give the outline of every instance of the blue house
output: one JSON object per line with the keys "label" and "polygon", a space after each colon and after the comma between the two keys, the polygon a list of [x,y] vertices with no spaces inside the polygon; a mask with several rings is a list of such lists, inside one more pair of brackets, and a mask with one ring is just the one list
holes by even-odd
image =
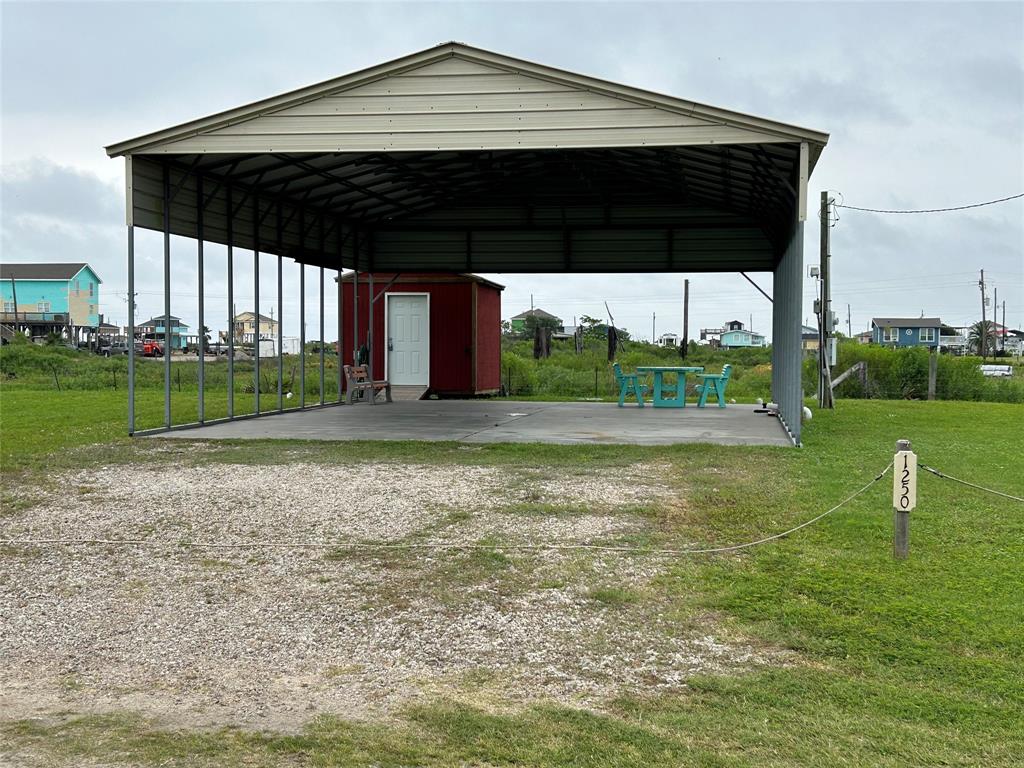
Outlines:
{"label": "blue house", "polygon": [[99,310],[101,280],[87,263],[2,263],[0,267],[0,299],[3,303],[0,324],[11,331],[26,332],[31,336],[44,336],[53,330],[70,338],[80,338],[82,331],[96,332],[101,320]]}
{"label": "blue house", "polygon": [[765,335],[744,328],[743,322],[735,320],[727,323],[721,334],[720,341],[720,348],[727,349],[750,347],[763,347],[767,346]]}
{"label": "blue house", "polygon": [[[136,326],[136,338],[143,340],[154,340],[162,344],[165,339],[165,316],[158,316]],[[171,349],[185,349],[189,346],[187,336],[189,327],[178,317],[171,315],[169,321],[171,335],[170,344]]]}
{"label": "blue house", "polygon": [[919,318],[872,318],[872,343],[894,347],[922,346],[932,348],[938,348],[940,340],[941,320],[937,318],[917,317]]}

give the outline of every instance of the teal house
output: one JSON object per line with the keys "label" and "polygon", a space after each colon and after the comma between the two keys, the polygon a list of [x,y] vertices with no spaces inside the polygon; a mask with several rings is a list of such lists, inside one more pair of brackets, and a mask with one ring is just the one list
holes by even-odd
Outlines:
{"label": "teal house", "polygon": [[[158,316],[136,326],[136,334],[138,339],[154,340],[163,343],[165,339],[165,316]],[[171,315],[169,321],[171,335],[170,344],[171,349],[184,350],[188,345],[188,333],[189,327],[178,317]]]}
{"label": "teal house", "polygon": [[98,328],[101,320],[99,311],[101,280],[87,263],[2,263],[0,267],[0,299],[3,303],[0,323],[9,331],[15,331],[38,337],[56,331],[70,339],[80,339],[83,331],[93,334]]}
{"label": "teal house", "polygon": [[767,343],[764,335],[745,328],[742,322],[735,320],[727,323],[721,334],[719,346],[724,349],[729,349],[751,347],[766,347]]}
{"label": "teal house", "polygon": [[940,318],[872,318],[872,343],[894,347],[921,346],[938,349],[942,324]]}

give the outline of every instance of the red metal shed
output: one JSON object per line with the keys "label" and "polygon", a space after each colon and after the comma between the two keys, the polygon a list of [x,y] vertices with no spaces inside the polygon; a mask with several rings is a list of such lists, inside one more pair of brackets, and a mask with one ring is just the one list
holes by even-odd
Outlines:
{"label": "red metal shed", "polygon": [[[373,273],[373,374],[376,379],[386,378],[395,386],[407,385],[428,387],[429,393],[443,396],[494,394],[500,390],[501,320],[501,285],[471,274]],[[358,344],[353,341],[353,273],[342,277],[343,363],[352,364],[354,349],[368,345],[370,276],[360,272],[358,280]]]}

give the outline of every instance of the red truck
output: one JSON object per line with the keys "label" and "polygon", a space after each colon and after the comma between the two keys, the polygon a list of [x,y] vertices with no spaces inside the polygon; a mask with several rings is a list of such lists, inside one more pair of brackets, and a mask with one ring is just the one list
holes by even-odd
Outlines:
{"label": "red truck", "polygon": [[152,357],[163,356],[163,348],[155,341],[147,340],[136,343],[135,348],[136,354],[140,354],[146,357]]}

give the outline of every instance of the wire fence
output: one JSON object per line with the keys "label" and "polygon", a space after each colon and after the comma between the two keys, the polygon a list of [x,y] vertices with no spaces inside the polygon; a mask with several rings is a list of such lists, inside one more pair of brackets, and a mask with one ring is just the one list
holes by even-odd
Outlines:
{"label": "wire fence", "polygon": [[[12,547],[71,546],[94,546],[213,549],[327,549],[341,552],[415,550],[446,551],[589,551],[673,557],[678,556],[724,554],[748,549],[783,539],[828,517],[866,492],[881,480],[894,467],[892,462],[865,484],[830,508],[807,520],[784,531],[741,543],[721,546],[705,546],[685,548],[655,548],[621,545],[539,543],[541,544],[437,542],[398,542],[293,541],[289,542],[270,540],[235,542],[152,539],[53,538],[13,538],[0,540],[1,545]],[[938,477],[1005,498],[1024,503],[1024,498],[959,479],[923,464],[922,469]]]}

